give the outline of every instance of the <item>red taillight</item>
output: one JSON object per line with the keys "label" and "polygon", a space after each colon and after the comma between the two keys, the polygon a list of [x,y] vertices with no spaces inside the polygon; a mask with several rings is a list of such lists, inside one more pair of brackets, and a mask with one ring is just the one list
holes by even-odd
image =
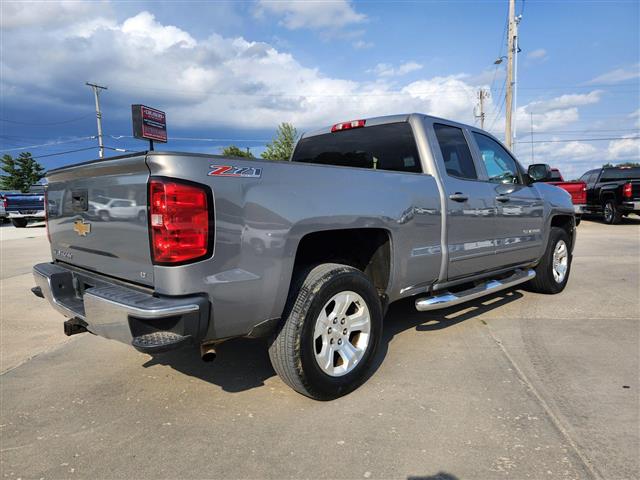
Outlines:
{"label": "red taillight", "polygon": [[577,204],[585,204],[586,202],[587,196],[586,189],[586,185],[585,185],[581,188],[575,193],[573,201]]}
{"label": "red taillight", "polygon": [[4,208],[6,209],[8,205],[8,203],[6,197],[2,197],[1,200]]}
{"label": "red taillight", "polygon": [[45,227],[47,236],[49,243],[51,243],[51,239],[49,227],[48,198],[48,190],[49,189],[45,188],[44,197],[44,201],[45,223]]}
{"label": "red taillight", "polygon": [[352,121],[346,122],[336,124],[332,126],[331,130],[332,134],[334,132],[351,129],[356,128],[360,128],[365,126],[365,120],[356,120]]}
{"label": "red taillight", "polygon": [[632,184],[630,183],[626,183],[623,188],[623,196],[630,199],[633,197],[632,188]]}
{"label": "red taillight", "polygon": [[199,259],[210,253],[209,228],[209,211],[210,207],[207,191],[202,187],[164,179],[152,179],[150,183],[150,201],[149,222],[151,233],[151,245],[154,262],[164,264],[176,264]]}

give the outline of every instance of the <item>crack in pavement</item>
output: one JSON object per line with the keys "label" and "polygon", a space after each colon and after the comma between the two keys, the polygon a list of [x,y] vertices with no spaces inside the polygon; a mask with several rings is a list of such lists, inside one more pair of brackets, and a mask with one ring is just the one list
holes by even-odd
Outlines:
{"label": "crack in pavement", "polygon": [[524,372],[509,353],[500,339],[496,336],[487,322],[480,322],[485,325],[490,335],[516,373],[519,379],[529,390],[548,416],[553,425],[567,442],[584,466],[594,479],[603,480],[603,476],[596,467],[578,445],[576,441],[571,436],[568,429],[554,412],[551,407],[541,394],[535,387]]}

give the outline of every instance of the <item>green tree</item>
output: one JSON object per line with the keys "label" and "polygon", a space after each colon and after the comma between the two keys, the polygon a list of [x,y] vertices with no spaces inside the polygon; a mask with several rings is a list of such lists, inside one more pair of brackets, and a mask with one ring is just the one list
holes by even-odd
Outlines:
{"label": "green tree", "polygon": [[634,162],[626,162],[615,165],[611,163],[607,163],[603,165],[603,168],[614,167],[640,167],[640,163]]}
{"label": "green tree", "polygon": [[222,154],[223,156],[232,157],[250,158],[254,158],[254,156],[249,150],[249,148],[245,151],[234,145],[223,147]]}
{"label": "green tree", "polygon": [[9,155],[5,154],[0,161],[2,162],[0,169],[4,172],[0,177],[0,186],[6,190],[19,190],[24,193],[28,192],[31,185],[35,184],[45,176],[44,168],[33,158],[29,152],[22,152],[16,159]]}
{"label": "green tree", "polygon": [[272,141],[267,145],[266,149],[261,155],[263,159],[274,160],[289,160],[292,154],[298,135],[296,128],[292,124],[286,123],[281,123],[278,128],[276,135]]}

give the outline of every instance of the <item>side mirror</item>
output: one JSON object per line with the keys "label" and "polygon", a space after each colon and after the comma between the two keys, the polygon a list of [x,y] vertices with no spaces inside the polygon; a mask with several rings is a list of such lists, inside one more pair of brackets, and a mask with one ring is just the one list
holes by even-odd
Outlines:
{"label": "side mirror", "polygon": [[528,175],[536,182],[543,182],[549,180],[551,177],[551,167],[547,164],[533,164],[528,167]]}

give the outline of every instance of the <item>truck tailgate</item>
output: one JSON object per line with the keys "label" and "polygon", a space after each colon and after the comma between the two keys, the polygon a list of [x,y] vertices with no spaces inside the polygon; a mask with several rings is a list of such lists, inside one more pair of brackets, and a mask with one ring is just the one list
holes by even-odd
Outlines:
{"label": "truck tailgate", "polygon": [[563,189],[568,192],[571,196],[574,205],[586,204],[586,183],[579,181],[573,182],[548,182],[551,184]]}
{"label": "truck tailgate", "polygon": [[53,171],[48,174],[48,223],[53,259],[117,278],[151,286],[153,285],[153,267],[150,251],[147,215],[147,186],[149,174],[144,154],[82,164]]}

